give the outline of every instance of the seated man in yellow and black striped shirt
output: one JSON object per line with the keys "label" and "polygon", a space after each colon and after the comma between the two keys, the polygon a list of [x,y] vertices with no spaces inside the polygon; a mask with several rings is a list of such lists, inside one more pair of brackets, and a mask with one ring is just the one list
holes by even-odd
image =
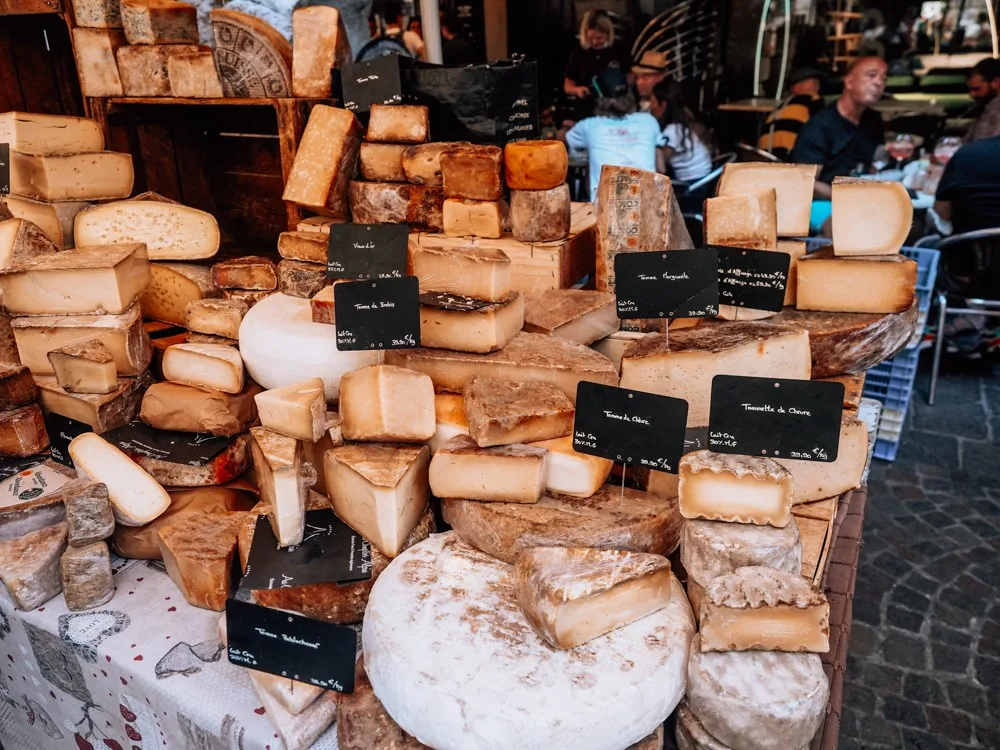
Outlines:
{"label": "seated man in yellow and black striped shirt", "polygon": [[787,161],[794,146],[799,132],[811,116],[823,108],[823,99],[819,96],[821,72],[815,69],[803,68],[792,72],[789,80],[790,88],[790,96],[780,104],[776,110],[769,115],[765,124],[765,130],[758,143],[760,149],[771,153],[783,160]]}

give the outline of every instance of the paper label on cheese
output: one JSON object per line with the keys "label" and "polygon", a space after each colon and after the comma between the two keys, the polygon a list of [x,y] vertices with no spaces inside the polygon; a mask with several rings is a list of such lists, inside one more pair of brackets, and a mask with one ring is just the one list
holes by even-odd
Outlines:
{"label": "paper label on cheese", "polygon": [[63,485],[70,481],[68,477],[50,467],[41,464],[37,464],[38,458],[33,456],[29,461],[36,464],[18,472],[0,482],[0,509],[40,498],[50,494]]}

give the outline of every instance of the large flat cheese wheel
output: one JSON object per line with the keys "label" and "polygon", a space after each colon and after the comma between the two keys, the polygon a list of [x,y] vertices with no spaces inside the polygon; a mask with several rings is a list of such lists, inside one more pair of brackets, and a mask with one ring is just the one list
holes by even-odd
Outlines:
{"label": "large flat cheese wheel", "polygon": [[706,587],[715,578],[745,566],[764,566],[799,575],[802,564],[802,547],[799,529],[794,516],[785,528],[719,521],[686,520],[681,533],[680,551],[682,564],[689,578]]}
{"label": "large flat cheese wheel", "polygon": [[324,382],[326,399],[330,401],[339,398],[340,379],[347,372],[376,363],[378,359],[377,351],[339,351],[336,346],[336,326],[313,322],[309,300],[278,293],[271,295],[254,305],[243,319],[239,330],[240,352],[250,376],[264,388],[271,389],[298,383],[313,377],[321,377]]}
{"label": "large flat cheese wheel", "polygon": [[515,601],[511,567],[468,546],[453,533],[434,535],[394,559],[373,587],[362,630],[365,668],[377,698],[400,727],[425,745],[442,750],[473,750],[502,747],[545,750],[571,746],[580,750],[621,750],[653,733],[676,706],[684,691],[684,669],[694,630],[694,618],[681,586],[674,577],[669,606],[632,624],[570,650],[553,650],[535,633]]}

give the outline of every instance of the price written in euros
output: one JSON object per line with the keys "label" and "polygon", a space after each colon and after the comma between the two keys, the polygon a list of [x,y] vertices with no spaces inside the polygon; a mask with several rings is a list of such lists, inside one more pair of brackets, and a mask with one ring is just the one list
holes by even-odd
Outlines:
{"label": "price written in euros", "polygon": [[665,458],[659,458],[651,460],[650,459],[640,458],[639,462],[642,466],[646,466],[658,470],[670,472],[675,470]]}
{"label": "price written in euros", "polygon": [[392,346],[407,346],[416,347],[417,343],[414,336],[411,334],[407,334],[399,339],[392,339]]}

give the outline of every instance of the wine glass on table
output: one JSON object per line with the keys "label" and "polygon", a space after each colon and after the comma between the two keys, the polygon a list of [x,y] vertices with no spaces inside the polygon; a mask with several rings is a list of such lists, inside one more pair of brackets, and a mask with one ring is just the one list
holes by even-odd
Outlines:
{"label": "wine glass on table", "polygon": [[911,134],[900,133],[886,143],[886,148],[889,154],[896,162],[896,168],[900,170],[902,162],[912,157],[915,150],[915,142]]}
{"label": "wine glass on table", "polygon": [[947,164],[957,151],[962,145],[961,138],[953,136],[947,136],[939,139],[936,144],[934,149],[933,156],[935,161],[943,166]]}

